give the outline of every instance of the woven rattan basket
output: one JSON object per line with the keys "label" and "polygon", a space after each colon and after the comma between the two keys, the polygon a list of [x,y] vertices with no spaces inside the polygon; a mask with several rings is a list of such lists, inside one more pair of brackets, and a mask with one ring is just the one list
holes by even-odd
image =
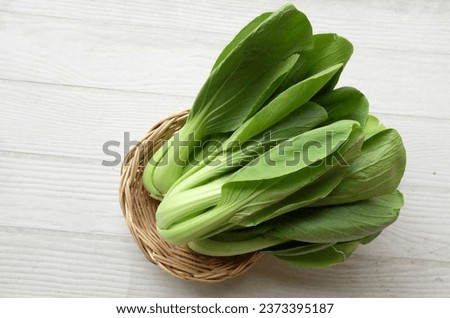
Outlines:
{"label": "woven rattan basket", "polygon": [[120,201],[123,213],[130,230],[140,248],[149,261],[157,265],[167,272],[181,279],[204,282],[218,282],[238,275],[244,272],[260,257],[262,253],[255,253],[232,257],[212,257],[195,254],[186,247],[168,244],[157,233],[155,222],[155,214],[159,201],[150,197],[148,192],[143,188],[142,181],[143,170],[148,160],[156,149],[160,147],[163,141],[168,139],[179,129],[183,126],[190,111],[186,110],[170,116],[162,120],[149,130],[140,143],[129,152],[125,159],[121,170]]}

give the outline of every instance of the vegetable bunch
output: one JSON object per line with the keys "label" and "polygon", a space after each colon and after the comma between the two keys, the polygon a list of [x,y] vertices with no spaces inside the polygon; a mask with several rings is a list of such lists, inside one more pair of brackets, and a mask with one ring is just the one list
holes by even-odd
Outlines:
{"label": "vegetable bunch", "polygon": [[170,244],[187,244],[194,252],[214,256],[227,256],[259,251],[271,253],[288,263],[304,267],[321,267],[340,263],[360,245],[370,242],[386,227],[395,221],[403,204],[403,198],[397,188],[405,169],[406,157],[401,138],[395,129],[386,129],[377,118],[369,114],[369,103],[360,91],[351,87],[334,88],[353,51],[351,43],[337,34],[312,34],[312,28],[306,16],[290,4],[274,12],[263,13],[246,25],[224,49],[215,63],[208,78],[197,96],[185,125],[157,150],[144,170],[143,183],[152,196],[162,200],[156,213],[158,233]]}

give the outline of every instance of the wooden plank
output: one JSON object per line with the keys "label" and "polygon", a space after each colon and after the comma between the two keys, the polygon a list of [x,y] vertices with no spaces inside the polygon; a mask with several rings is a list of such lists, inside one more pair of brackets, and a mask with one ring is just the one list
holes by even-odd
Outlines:
{"label": "wooden plank", "polygon": [[[59,1],[55,0],[38,1],[28,0],[0,1],[0,9],[4,11],[52,17],[57,17],[102,23],[114,23],[167,28],[181,30],[197,30],[207,32],[234,34],[251,19],[262,12],[275,10],[286,2],[281,0],[267,2],[262,0],[248,1],[231,0],[226,2],[197,0],[187,2],[180,0],[160,1],[102,0],[98,1],[80,0]],[[360,45],[366,44],[371,47],[383,47],[417,51],[450,51],[446,40],[450,31],[448,20],[450,5],[446,0],[430,1],[411,1],[401,0],[394,3],[387,1],[374,2],[366,0],[356,2],[349,0],[334,2],[318,0],[314,1],[292,1],[300,11],[304,11],[312,22],[316,32],[336,32],[346,35]],[[421,46],[416,45],[419,37]]]}
{"label": "wooden plank", "polygon": [[75,232],[113,234],[124,236],[129,232],[121,212],[118,198],[119,176],[119,167],[113,168],[105,168],[91,162],[84,163],[79,161],[62,158],[35,156],[24,158],[15,158],[8,154],[2,155],[0,161],[0,207],[2,211],[0,224],[21,227],[39,228]]}
{"label": "wooden plank", "polygon": [[[354,255],[342,265],[322,270],[304,270],[288,266],[271,257],[264,257],[248,272],[239,278],[230,280],[220,284],[203,284],[187,282],[170,277],[161,270],[147,262],[130,239],[105,236],[43,231],[1,227],[0,232],[0,296],[29,297],[45,296],[50,297],[294,297],[450,297],[450,263],[403,258],[389,258],[364,255]],[[272,288],[275,284],[284,288]]]}
{"label": "wooden plank", "polygon": [[[171,95],[195,96],[203,83],[215,58],[231,37],[230,35],[191,30],[179,30],[129,25],[105,24],[18,14],[0,13],[0,17],[4,26],[0,33],[0,42],[9,44],[0,47],[0,78],[20,81],[41,82],[53,84],[147,92]],[[450,111],[443,101],[448,97],[450,64],[447,53],[441,50],[397,50],[398,46],[382,48],[369,44],[361,44],[355,41],[356,52],[342,78],[341,85],[354,85],[366,93],[375,111],[450,118]],[[444,44],[438,48],[446,48],[449,44]],[[445,34],[445,30],[436,33]]]}
{"label": "wooden plank", "polygon": [[0,149],[6,150],[82,158],[96,160],[99,166],[104,159],[109,161],[111,157],[106,157],[103,151],[103,143],[110,141],[116,141],[121,143],[120,147],[111,146],[110,149],[119,151],[123,158],[126,133],[129,133],[129,141],[139,140],[145,133],[149,129],[161,119],[170,114],[190,107],[193,98],[174,96],[167,96],[155,94],[93,89],[2,81],[0,79],[0,108],[2,112],[0,119],[0,126],[2,130],[0,137]]}
{"label": "wooden plank", "polygon": [[59,19],[50,19],[46,17],[0,13],[0,19],[3,25],[0,35],[0,41],[9,44],[0,47],[0,78],[17,80],[92,87],[193,96],[205,79],[220,49],[226,42],[227,35],[205,36],[200,32],[177,31],[166,29],[136,26],[124,26],[84,23],[75,20]]}

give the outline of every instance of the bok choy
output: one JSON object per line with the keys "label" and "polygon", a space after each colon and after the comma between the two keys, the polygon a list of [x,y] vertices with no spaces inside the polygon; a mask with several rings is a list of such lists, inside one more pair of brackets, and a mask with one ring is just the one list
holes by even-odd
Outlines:
{"label": "bok choy", "polygon": [[387,128],[374,116],[369,114],[369,102],[362,92],[352,87],[335,87],[353,52],[352,43],[337,34],[313,34],[308,18],[289,3],[275,12],[262,13],[242,29],[220,54],[193,104],[185,125],[156,151],[144,170],[143,185],[150,195],[161,200],[156,215],[158,232],[169,243],[186,245],[195,252],[212,256],[228,256],[260,251],[272,254],[288,264],[309,268],[330,266],[343,262],[359,245],[371,242],[388,226],[396,220],[403,205],[403,196],[397,189],[405,170],[406,154],[400,135],[395,129]]}

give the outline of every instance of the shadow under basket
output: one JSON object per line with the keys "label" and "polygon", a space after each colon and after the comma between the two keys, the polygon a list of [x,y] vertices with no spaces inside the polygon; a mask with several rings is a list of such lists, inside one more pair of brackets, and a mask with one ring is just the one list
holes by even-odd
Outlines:
{"label": "shadow under basket", "polygon": [[213,257],[197,254],[183,246],[169,244],[162,239],[157,231],[155,214],[159,201],[151,197],[142,185],[142,177],[143,171],[148,161],[156,150],[162,145],[163,141],[168,139],[183,126],[190,111],[186,110],[174,114],[162,120],[149,130],[137,146],[132,149],[127,155],[121,168],[120,202],[127,224],[139,247],[149,261],[155,264],[173,276],[186,280],[204,282],[219,282],[243,273],[263,254],[259,252],[231,257]]}

